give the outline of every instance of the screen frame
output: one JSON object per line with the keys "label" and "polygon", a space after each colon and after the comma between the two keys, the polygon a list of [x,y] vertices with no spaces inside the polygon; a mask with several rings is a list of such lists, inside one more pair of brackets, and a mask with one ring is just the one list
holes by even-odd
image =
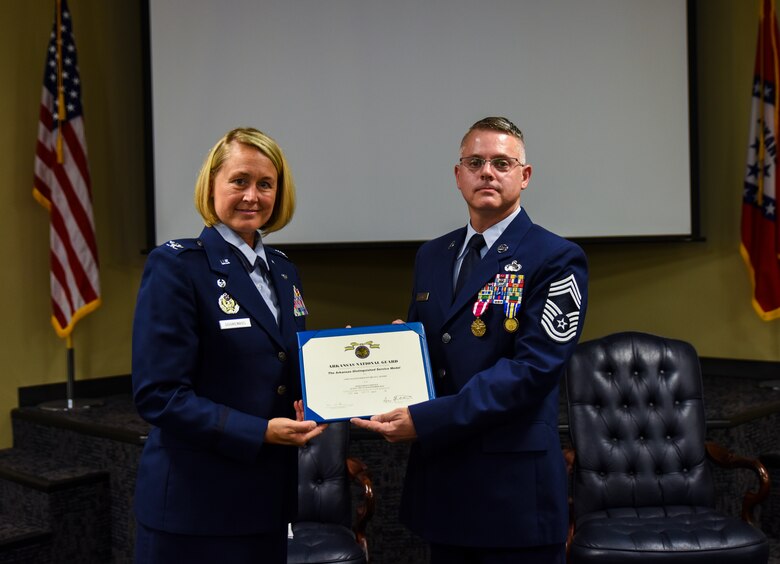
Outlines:
{"label": "screen frame", "polygon": [[[686,0],[687,37],[688,99],[690,230],[690,234],[587,237],[566,237],[579,244],[592,244],[670,243],[701,242],[706,240],[701,223],[701,196],[699,182],[699,152],[697,106],[697,53],[696,0]],[[141,30],[142,38],[144,134],[145,142],[144,152],[145,158],[145,197],[146,247],[143,252],[149,252],[158,245],[156,238],[155,170],[154,110],[153,106],[150,0],[141,0]],[[416,248],[426,240],[401,240],[397,241],[382,241],[316,242],[296,243],[280,242],[272,246],[282,249],[351,249]]]}

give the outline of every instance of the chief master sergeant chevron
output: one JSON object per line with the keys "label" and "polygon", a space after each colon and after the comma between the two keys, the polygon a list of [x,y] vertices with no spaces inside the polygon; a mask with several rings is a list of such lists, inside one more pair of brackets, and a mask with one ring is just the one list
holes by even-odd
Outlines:
{"label": "chief master sergeant chevron", "polygon": [[522,132],[505,117],[488,117],[474,124],[461,141],[459,162],[454,167],[456,183],[468,207],[470,224],[423,245],[417,254],[408,320],[424,324],[435,381],[437,398],[375,416],[369,420],[353,419],[354,425],[381,433],[389,442],[412,441],[401,507],[401,521],[430,544],[432,564],[564,563],[567,526],[567,478],[557,430],[559,382],[581,332],[587,300],[587,262],[583,251],[576,245],[534,224],[520,204],[520,193],[528,186],[532,169],[527,163]]}

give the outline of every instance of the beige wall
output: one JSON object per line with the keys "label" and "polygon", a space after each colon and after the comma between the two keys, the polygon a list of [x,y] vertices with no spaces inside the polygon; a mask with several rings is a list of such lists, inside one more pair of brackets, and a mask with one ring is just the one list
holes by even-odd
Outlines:
{"label": "beige wall", "polygon": [[[585,339],[627,329],[648,331],[690,340],[704,356],[780,361],[780,322],[762,323],[750,307],[750,285],[738,251],[740,197],[745,160],[751,82],[757,23],[756,3],[739,0],[707,0],[698,4],[698,55],[700,144],[700,177],[703,229],[707,239],[704,243],[587,245],[591,268],[590,308],[585,325]],[[139,3],[135,0],[70,0],[80,61],[101,270],[103,306],[77,325],[74,337],[78,380],[129,373],[133,300],[143,266],[144,228],[144,168]],[[51,329],[48,294],[48,216],[31,197],[32,163],[45,50],[53,16],[53,0],[24,2],[0,1],[0,72],[4,85],[0,90],[0,204],[7,214],[0,226],[0,247],[6,266],[0,273],[0,310],[5,318],[0,328],[0,448],[11,445],[10,410],[17,405],[17,387],[57,382],[65,380],[66,348]],[[412,249],[368,249],[329,252],[293,250],[292,257],[302,272],[311,328],[380,323],[405,315],[414,253]],[[505,111],[522,126],[523,107]],[[663,163],[647,163],[646,174],[653,174]]]}
{"label": "beige wall", "polygon": [[[82,79],[85,121],[99,251],[103,306],[77,325],[74,334],[76,377],[80,379],[129,373],[130,365],[130,337],[133,301],[143,263],[144,224],[143,119],[141,104],[140,11],[136,0],[70,0]],[[4,316],[0,329],[0,448],[11,445],[10,410],[17,405],[17,387],[65,381],[67,357],[65,343],[56,336],[50,322],[48,214],[32,197],[32,177],[39,104],[47,44],[54,17],[54,0],[0,1],[0,74],[3,78],[0,97],[0,205],[6,216],[0,227],[0,254],[7,263],[0,273],[0,311]]]}

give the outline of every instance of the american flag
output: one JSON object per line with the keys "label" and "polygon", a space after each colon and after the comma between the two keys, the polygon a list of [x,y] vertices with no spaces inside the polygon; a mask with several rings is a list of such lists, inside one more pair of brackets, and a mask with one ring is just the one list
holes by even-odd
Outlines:
{"label": "american flag", "polygon": [[50,276],[53,326],[60,337],[69,339],[75,323],[101,305],[97,249],[92,209],[92,201],[81,96],[81,89],[71,17],[65,0],[56,0],[55,19],[49,43],[44,74],[35,157],[33,197],[50,212]]}

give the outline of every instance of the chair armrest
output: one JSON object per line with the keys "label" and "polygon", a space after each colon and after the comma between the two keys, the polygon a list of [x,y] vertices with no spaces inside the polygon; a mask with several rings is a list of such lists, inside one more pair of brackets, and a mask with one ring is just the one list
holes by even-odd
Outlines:
{"label": "chair armrest", "polygon": [[[570,491],[568,495],[569,519],[568,530],[566,542],[566,558],[568,563],[569,558],[569,554],[575,530],[575,524],[573,502],[573,498]],[[573,474],[573,470],[576,457],[576,451],[572,448],[563,448],[563,454],[566,465],[567,473],[569,477],[570,481]]]}
{"label": "chair armrest", "polygon": [[351,481],[361,487],[363,499],[356,507],[356,519],[353,528],[358,544],[361,546],[366,557],[366,562],[369,562],[368,542],[367,544],[366,529],[367,525],[374,513],[375,505],[372,482],[367,466],[360,460],[349,456],[346,460],[348,475]]}
{"label": "chair armrest", "polygon": [[764,465],[757,459],[742,457],[735,454],[726,448],[714,442],[708,441],[705,445],[708,457],[720,466],[726,468],[743,468],[753,470],[757,475],[759,486],[757,491],[748,490],[743,497],[741,517],[744,521],[755,526],[753,512],[756,505],[764,501],[770,493],[771,482],[768,471]]}

